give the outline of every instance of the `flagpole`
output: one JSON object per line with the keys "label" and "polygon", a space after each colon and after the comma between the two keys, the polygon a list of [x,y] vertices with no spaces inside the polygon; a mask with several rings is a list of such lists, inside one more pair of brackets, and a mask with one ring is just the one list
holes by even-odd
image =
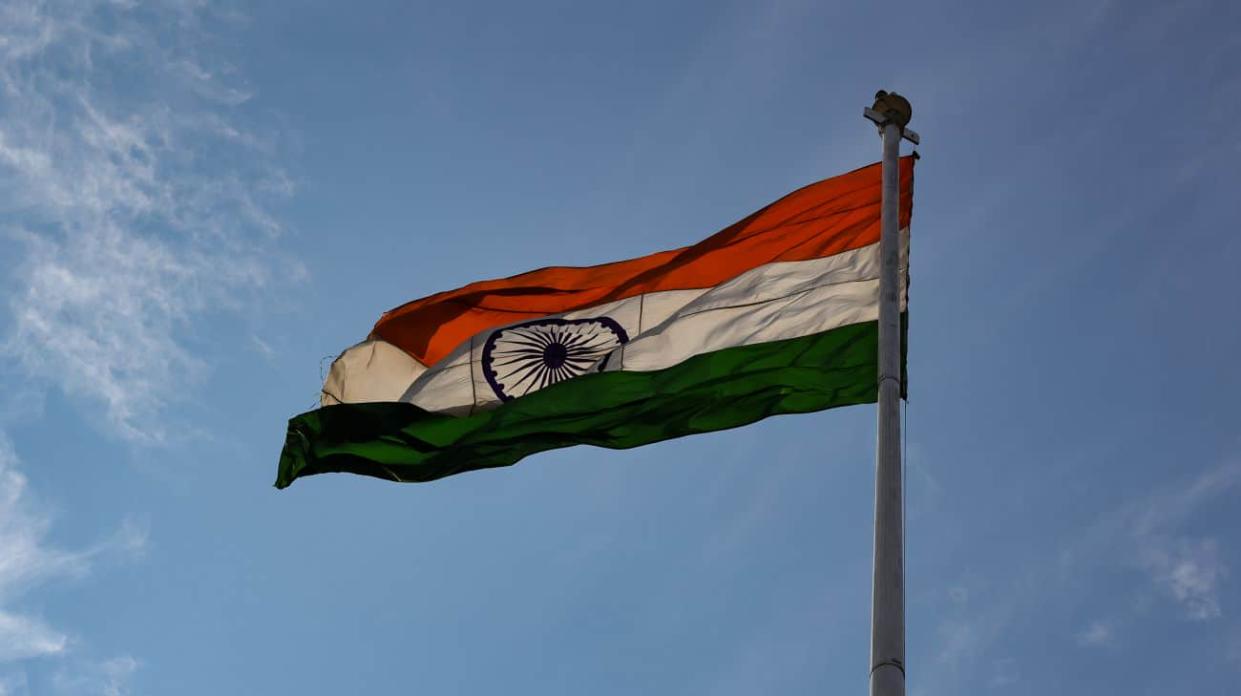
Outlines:
{"label": "flagpole", "polygon": [[899,267],[900,255],[899,207],[900,195],[899,151],[902,137],[918,144],[918,135],[906,127],[912,112],[908,101],[896,94],[879,91],[872,108],[866,109],[863,114],[879,127],[883,139],[880,260],[877,436],[870,667],[869,682],[870,696],[905,696],[904,531],[904,517],[899,406],[901,395],[901,347]]}

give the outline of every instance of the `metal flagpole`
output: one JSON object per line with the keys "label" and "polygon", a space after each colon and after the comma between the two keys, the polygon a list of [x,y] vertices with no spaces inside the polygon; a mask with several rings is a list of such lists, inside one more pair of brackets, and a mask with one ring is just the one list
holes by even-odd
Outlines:
{"label": "metal flagpole", "polygon": [[912,114],[909,102],[895,93],[879,91],[872,108],[865,109],[864,116],[879,126],[883,141],[880,256],[878,407],[870,666],[869,684],[871,696],[905,696],[904,549],[904,518],[899,405],[901,394],[901,345],[899,268],[900,254],[899,209],[900,194],[899,147],[902,137],[918,144],[919,136],[906,127]]}

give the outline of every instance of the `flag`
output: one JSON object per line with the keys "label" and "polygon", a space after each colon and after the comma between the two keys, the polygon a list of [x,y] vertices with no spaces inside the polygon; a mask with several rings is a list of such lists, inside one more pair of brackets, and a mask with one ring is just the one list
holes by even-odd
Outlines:
{"label": "flag", "polygon": [[[549,267],[502,279],[481,281],[404,304],[382,315],[368,338],[337,357],[321,390],[321,408],[290,419],[275,486],[282,489],[304,475],[345,471],[397,481],[427,481],[466,471],[510,465],[530,454],[580,444],[622,449],[747,424],[775,414],[806,412],[876,401],[881,167],[878,163],[798,189],[695,245],[594,267]],[[904,313],[914,156],[901,158],[901,308]]]}

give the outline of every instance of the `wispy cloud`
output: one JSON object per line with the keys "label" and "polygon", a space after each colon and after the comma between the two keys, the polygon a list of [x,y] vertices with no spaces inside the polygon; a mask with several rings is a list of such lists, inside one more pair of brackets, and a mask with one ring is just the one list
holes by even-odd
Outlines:
{"label": "wispy cloud", "polygon": [[1205,620],[1221,617],[1222,613],[1218,592],[1220,582],[1228,573],[1221,559],[1217,542],[1213,539],[1202,539],[1155,537],[1147,540],[1147,545],[1142,551],[1142,562],[1154,581],[1180,605],[1186,617],[1195,620]]}
{"label": "wispy cloud", "polygon": [[251,341],[254,348],[257,351],[262,355],[264,359],[271,360],[276,356],[276,351],[271,346],[271,345],[256,335],[251,335]]}
{"label": "wispy cloud", "polygon": [[202,23],[207,10],[201,3],[17,2],[0,8],[0,207],[7,215],[3,238],[20,256],[8,296],[11,315],[0,350],[27,376],[55,384],[73,399],[101,404],[116,434],[133,441],[158,442],[163,436],[161,413],[208,370],[191,346],[196,322],[242,306],[247,297],[300,270],[274,251],[281,226],[268,210],[270,199],[290,193],[289,179],[272,163],[268,147],[242,125],[237,106],[250,98],[250,89],[229,82],[230,66],[201,55],[197,47],[208,43]]}
{"label": "wispy cloud", "polygon": [[55,547],[46,541],[52,517],[29,491],[26,477],[20,472],[18,459],[10,443],[0,433],[0,663],[63,653],[70,642],[67,634],[34,616],[17,611],[13,607],[27,592],[49,581],[64,578],[82,577],[88,572],[93,558],[102,554],[137,551],[145,545],[146,533],[134,525],[123,525],[117,533],[86,549],[68,550]]}
{"label": "wispy cloud", "polygon": [[1088,647],[1104,646],[1113,644],[1115,639],[1113,627],[1108,623],[1103,621],[1093,621],[1078,633],[1076,638],[1079,646]]}
{"label": "wispy cloud", "polygon": [[38,618],[11,613],[7,606],[34,584],[52,577],[82,574],[87,564],[82,555],[49,547],[44,542],[49,522],[46,515],[29,501],[26,477],[17,470],[17,460],[7,440],[0,439],[0,662],[58,653],[64,650],[67,638],[64,634],[51,628]]}
{"label": "wispy cloud", "polygon": [[963,662],[974,657],[980,648],[981,638],[977,623],[972,620],[960,618],[941,621],[937,631],[938,636],[936,657],[937,661],[955,671],[960,667]]}
{"label": "wispy cloud", "polygon": [[1215,539],[1187,534],[1182,529],[1189,518],[1233,489],[1241,482],[1241,462],[1230,461],[1201,474],[1186,484],[1171,486],[1129,506],[1100,523],[1099,543],[1114,543],[1128,536],[1139,566],[1145,571],[1150,581],[1180,607],[1183,616],[1195,620],[1213,619],[1223,615],[1219,595],[1220,584],[1228,573]]}
{"label": "wispy cloud", "polygon": [[129,656],[121,656],[97,662],[84,662],[64,667],[53,676],[53,687],[58,696],[98,695],[103,696],[124,696],[130,693],[129,682],[133,674],[140,666],[138,661]]}
{"label": "wispy cloud", "polygon": [[[996,652],[1013,648],[1006,638],[1014,626],[1027,623],[1034,614],[1062,609],[1066,598],[1082,599],[1089,587],[1081,585],[1081,579],[1109,572],[1128,579],[1133,584],[1109,586],[1109,595],[1133,593],[1145,598],[1161,597],[1172,618],[1196,623],[1229,616],[1220,596],[1229,573],[1219,541],[1211,537],[1192,533],[1194,520],[1228,498],[1241,482],[1241,462],[1229,461],[1187,479],[1170,482],[1101,515],[1098,520],[1047,552],[1034,551],[1034,556],[1007,577],[983,578],[968,576],[951,583],[936,600],[943,616],[935,630],[934,667],[925,674],[932,693],[955,689],[979,679],[982,664],[992,664],[996,672],[983,682],[992,688],[1010,684],[1019,679],[1016,662],[1001,668],[1005,656]],[[1148,605],[1115,615],[1091,620],[1065,631],[1078,646],[1095,649],[1115,646],[1121,631],[1155,619]]]}
{"label": "wispy cloud", "polygon": [[[131,442],[156,443],[165,438],[169,408],[209,372],[198,345],[208,340],[195,327],[253,304],[249,300],[302,271],[276,249],[283,228],[270,211],[271,202],[292,192],[290,180],[273,162],[273,141],[245,122],[243,111],[254,92],[228,63],[212,55],[209,26],[238,20],[199,2],[61,1],[15,0],[0,5],[0,265],[4,270],[5,315],[0,320],[0,378],[7,394],[22,393],[25,409],[50,385],[92,412],[101,412],[110,432]],[[50,514],[30,493],[15,452],[0,432],[0,664],[0,694],[27,693],[24,660],[53,657],[55,693],[123,694],[138,662],[128,655],[100,661],[85,655],[71,629],[50,623],[23,603],[47,583],[83,578],[99,555],[141,552],[147,535],[140,526],[128,523],[88,548],[66,549],[49,542]]]}
{"label": "wispy cloud", "polygon": [[1210,502],[1229,492],[1241,482],[1241,461],[1228,461],[1203,472],[1189,481],[1166,487],[1123,511],[1121,515],[1131,517],[1133,530],[1140,537],[1156,535],[1166,530],[1180,525]]}
{"label": "wispy cloud", "polygon": [[[947,589],[943,617],[936,628],[937,639],[933,653],[939,676],[951,678],[970,673],[981,674],[979,664],[1000,640],[1022,603],[1029,601],[1031,586],[1027,583],[1013,583],[999,589],[976,577],[964,578]],[[993,687],[1012,683],[1017,680],[1017,663],[1010,658],[992,660],[993,673],[988,683]]]}
{"label": "wispy cloud", "polygon": [[1193,620],[1213,619],[1223,615],[1224,610],[1219,597],[1221,585],[1229,573],[1216,539],[1186,531],[1192,518],[1223,498],[1241,483],[1241,462],[1229,461],[1204,472],[1190,480],[1168,485],[1142,498],[1134,500],[1102,516],[1061,553],[1060,570],[1062,576],[1078,576],[1089,567],[1104,564],[1133,567],[1141,571],[1148,585],[1177,606],[1182,617]]}
{"label": "wispy cloud", "polygon": [[[54,696],[125,696],[131,693],[130,684],[131,678],[141,665],[131,656],[124,655],[104,660],[76,660],[60,665],[51,677],[50,692],[41,691],[36,693],[48,693]],[[0,696],[29,696],[34,693],[30,687],[30,681],[24,672],[0,675]]]}
{"label": "wispy cloud", "polygon": [[39,619],[0,612],[0,651],[0,662],[10,662],[48,655],[59,654],[64,650],[67,642],[67,636],[51,628]]}

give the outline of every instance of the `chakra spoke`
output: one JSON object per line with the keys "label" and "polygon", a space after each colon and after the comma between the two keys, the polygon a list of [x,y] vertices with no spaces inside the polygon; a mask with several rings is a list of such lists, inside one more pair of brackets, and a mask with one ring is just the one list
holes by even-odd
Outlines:
{"label": "chakra spoke", "polygon": [[[537,378],[543,370],[543,366],[540,364],[531,367],[522,378],[513,384],[513,389],[515,390],[533,377],[537,382]],[[522,394],[529,393],[531,387],[527,387]],[[535,382],[531,382],[532,387]]]}
{"label": "chakra spoke", "polygon": [[519,329],[515,332],[518,337],[534,340],[544,345],[549,341],[545,332],[534,331],[527,329],[523,330]]}
{"label": "chakra spoke", "polygon": [[515,384],[519,384],[531,375],[530,374],[535,373],[544,367],[541,362],[532,362],[513,370],[506,375],[506,379],[511,379],[520,375],[525,375]]}
{"label": "chakra spoke", "polygon": [[516,364],[529,364],[533,361],[538,360],[542,357],[538,356],[531,357],[527,356],[525,357],[518,357],[503,361],[503,362],[497,360],[493,363],[493,367],[500,368]]}

